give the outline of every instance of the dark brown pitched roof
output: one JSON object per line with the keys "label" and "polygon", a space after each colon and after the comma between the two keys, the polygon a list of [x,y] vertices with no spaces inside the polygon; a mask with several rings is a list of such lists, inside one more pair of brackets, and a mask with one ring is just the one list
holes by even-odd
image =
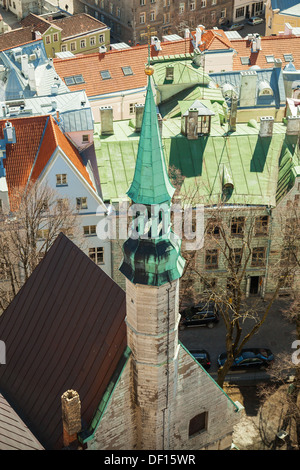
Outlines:
{"label": "dark brown pitched roof", "polygon": [[94,413],[127,346],[125,319],[125,293],[121,288],[64,235],[60,234],[56,241],[7,309],[0,318],[0,337],[6,346],[6,365],[0,365],[0,390],[46,449],[56,449],[62,446],[61,396],[67,389],[74,389],[79,393],[81,401],[83,429],[89,425]]}
{"label": "dark brown pitched roof", "polygon": [[0,450],[42,450],[43,448],[30,431],[3,396],[0,393]]}
{"label": "dark brown pitched roof", "polygon": [[31,27],[32,30],[37,31],[39,31],[42,35],[50,26],[51,28],[51,23],[47,20],[32,13],[28,14],[25,18],[21,20],[21,23],[23,27]]}
{"label": "dark brown pitched roof", "polygon": [[25,27],[27,28],[22,28],[14,30],[9,31],[0,35],[0,51],[5,50],[22,45],[28,43],[35,41],[31,28],[32,27]]}
{"label": "dark brown pitched roof", "polygon": [[71,37],[72,36],[85,33],[104,28],[108,28],[105,24],[89,15],[85,13],[82,13],[55,20],[55,19],[51,20],[51,24],[62,29],[61,36],[63,38]]}

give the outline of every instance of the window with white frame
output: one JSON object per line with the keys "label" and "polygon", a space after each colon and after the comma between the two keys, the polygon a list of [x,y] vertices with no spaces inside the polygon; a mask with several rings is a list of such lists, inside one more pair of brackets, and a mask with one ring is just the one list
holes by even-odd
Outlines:
{"label": "window with white frame", "polygon": [[92,247],[94,248],[89,248],[89,258],[97,264],[104,264],[104,248],[102,247]]}
{"label": "window with white frame", "polygon": [[103,43],[104,41],[104,36],[105,35],[101,34],[99,36],[99,43]]}
{"label": "window with white frame", "polygon": [[67,184],[67,174],[56,174],[56,186],[68,185]]}
{"label": "window with white frame", "polygon": [[57,42],[59,38],[58,37],[58,33],[54,33],[53,36],[53,41],[56,42]]}
{"label": "window with white frame", "polygon": [[87,226],[83,226],[83,232],[84,236],[95,236],[96,234],[96,225],[89,225]]}
{"label": "window with white frame", "polygon": [[145,13],[141,13],[140,16],[139,20],[140,24],[145,24]]}
{"label": "window with white frame", "polygon": [[75,51],[76,49],[76,43],[74,42],[73,41],[70,45],[70,49],[71,51]]}
{"label": "window with white frame", "polygon": [[85,48],[86,46],[86,40],[85,39],[81,39],[80,42],[80,48]]}
{"label": "window with white frame", "polygon": [[96,43],[96,38],[95,37],[91,37],[90,40],[90,46],[94,46]]}
{"label": "window with white frame", "polygon": [[46,44],[50,44],[51,42],[51,36],[49,35],[48,34],[45,38],[45,40]]}
{"label": "window with white frame", "polygon": [[201,8],[205,8],[206,6],[206,0],[201,0],[201,5],[200,6]]}
{"label": "window with white frame", "polygon": [[76,206],[77,210],[83,209],[87,209],[88,205],[87,207],[87,197],[77,197],[76,200]]}
{"label": "window with white frame", "polygon": [[190,9],[191,11],[195,11],[196,7],[196,2],[195,0],[191,0],[190,3]]}
{"label": "window with white frame", "polygon": [[184,13],[185,9],[185,3],[180,3],[179,6],[179,14],[180,14]]}
{"label": "window with white frame", "polygon": [[221,18],[225,18],[226,16],[226,8],[222,10],[221,13]]}
{"label": "window with white frame", "polygon": [[150,14],[150,21],[155,21],[155,11],[151,11]]}

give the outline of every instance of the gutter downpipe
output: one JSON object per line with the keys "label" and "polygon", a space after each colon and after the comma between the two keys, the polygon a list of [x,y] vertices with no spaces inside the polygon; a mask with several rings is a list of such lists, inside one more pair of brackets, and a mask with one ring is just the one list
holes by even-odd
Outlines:
{"label": "gutter downpipe", "polygon": [[265,281],[263,287],[262,299],[265,300],[265,295],[267,283],[268,276],[269,270],[269,260],[271,244],[271,240],[273,225],[273,220],[272,209],[271,207],[267,207],[267,212],[270,217],[270,228],[269,233],[267,250],[266,259],[265,277]]}

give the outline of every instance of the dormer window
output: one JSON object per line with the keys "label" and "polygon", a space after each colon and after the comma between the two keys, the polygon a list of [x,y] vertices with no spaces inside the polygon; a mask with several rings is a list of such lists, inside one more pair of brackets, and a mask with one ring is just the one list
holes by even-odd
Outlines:
{"label": "dormer window", "polygon": [[269,83],[265,79],[258,84],[258,96],[267,96],[265,95],[273,96],[273,91]]}
{"label": "dormer window", "polygon": [[183,134],[187,136],[188,139],[198,139],[198,135],[206,135],[210,134],[211,124],[211,117],[216,114],[208,108],[199,101],[195,101],[192,107],[188,109],[188,111],[182,115],[182,119],[181,128]]}

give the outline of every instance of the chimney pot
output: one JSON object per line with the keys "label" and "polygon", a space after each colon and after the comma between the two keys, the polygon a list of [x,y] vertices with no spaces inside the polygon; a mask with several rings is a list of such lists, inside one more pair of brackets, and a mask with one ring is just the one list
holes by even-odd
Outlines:
{"label": "chimney pot", "polygon": [[274,118],[275,117],[269,116],[264,116],[260,118],[260,128],[259,133],[260,137],[271,137],[273,132]]}
{"label": "chimney pot", "polygon": [[62,410],[63,432],[63,438],[64,446],[66,447],[77,440],[77,435],[81,430],[81,404],[80,400],[79,395],[76,391],[72,390],[67,390],[61,397]]}

